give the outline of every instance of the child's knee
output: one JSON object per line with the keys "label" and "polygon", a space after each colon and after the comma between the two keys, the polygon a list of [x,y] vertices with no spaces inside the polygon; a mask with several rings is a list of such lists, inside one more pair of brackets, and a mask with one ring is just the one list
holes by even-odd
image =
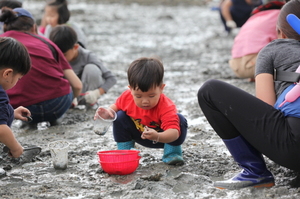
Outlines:
{"label": "child's knee", "polygon": [[188,125],[187,121],[185,117],[179,113],[177,113],[177,114],[179,118],[179,122],[180,126],[181,134],[183,133],[186,134],[188,126]]}
{"label": "child's knee", "polygon": [[98,80],[102,75],[102,71],[94,64],[88,64],[84,67],[83,72],[83,74],[87,75],[85,76],[93,77],[97,77]]}
{"label": "child's knee", "polygon": [[123,111],[119,110],[118,112],[117,110],[117,119],[115,120],[123,120],[128,117],[128,116],[125,111]]}

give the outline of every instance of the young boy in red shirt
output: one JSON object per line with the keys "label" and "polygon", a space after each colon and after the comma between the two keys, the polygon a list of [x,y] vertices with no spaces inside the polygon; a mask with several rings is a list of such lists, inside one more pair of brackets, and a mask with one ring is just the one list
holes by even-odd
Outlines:
{"label": "young boy in red shirt", "polygon": [[182,156],[181,144],[185,141],[187,130],[187,121],[182,115],[178,113],[175,104],[167,97],[162,93],[165,86],[163,82],[164,70],[162,62],[154,58],[147,58],[143,57],[132,62],[127,72],[129,85],[129,89],[124,92],[117,99],[115,103],[110,106],[117,114],[117,118],[113,123],[113,133],[118,149],[130,149],[134,147],[135,142],[136,142],[146,147],[155,148],[164,148],[164,154],[162,158],[163,162],[173,165],[179,165],[184,163]]}

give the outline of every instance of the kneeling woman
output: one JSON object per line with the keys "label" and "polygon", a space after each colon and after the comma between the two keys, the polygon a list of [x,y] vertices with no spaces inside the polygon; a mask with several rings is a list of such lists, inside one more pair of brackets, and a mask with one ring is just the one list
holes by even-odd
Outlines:
{"label": "kneeling woman", "polygon": [[0,17],[0,21],[4,23],[4,32],[0,37],[12,37],[24,44],[28,50],[31,59],[32,67],[28,74],[21,79],[15,87],[7,91],[12,105],[15,108],[22,105],[29,109],[32,115],[33,123],[38,123],[44,121],[49,121],[52,125],[58,119],[70,108],[73,98],[79,96],[82,88],[82,84],[80,80],[74,72],[62,53],[51,41],[36,34],[36,24],[31,14],[23,8],[16,8],[12,10],[8,8],[3,8]]}
{"label": "kneeling woman", "polygon": [[293,14],[300,18],[300,0],[292,0],[285,4],[280,12],[277,23],[278,39],[273,41],[263,48],[258,55],[256,70],[256,97],[244,91],[229,84],[216,80],[209,80],[198,90],[198,101],[201,108],[208,121],[213,128],[223,141],[236,162],[243,168],[243,171],[232,178],[228,180],[215,182],[215,186],[220,188],[235,189],[252,186],[255,187],[269,187],[274,185],[274,178],[271,172],[267,168],[262,153],[278,164],[293,170],[300,170],[300,98],[293,102],[285,103],[281,108],[280,105],[284,100],[287,92],[295,86],[293,83],[278,80],[274,82],[274,69],[294,72],[300,64],[300,36],[289,24],[286,19],[288,14]]}

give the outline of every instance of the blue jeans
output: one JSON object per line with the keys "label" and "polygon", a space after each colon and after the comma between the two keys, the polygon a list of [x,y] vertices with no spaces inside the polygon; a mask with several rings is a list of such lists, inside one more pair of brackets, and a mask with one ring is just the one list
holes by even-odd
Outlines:
{"label": "blue jeans", "polygon": [[[117,114],[117,118],[113,123],[113,132],[114,138],[116,142],[124,142],[133,140],[143,146],[151,148],[164,148],[164,143],[157,142],[159,143],[153,145],[153,141],[147,139],[143,139],[141,138],[141,134],[137,129],[134,123],[128,115],[123,111],[118,111]],[[188,124],[187,126],[187,121],[181,114],[177,113],[178,116],[180,121],[180,127],[181,133],[178,139],[168,144],[176,146],[181,145],[184,141],[186,137]]]}
{"label": "blue jeans", "polygon": [[47,121],[51,123],[56,121],[59,118],[70,108],[73,98],[73,94],[72,92],[64,96],[49,100],[25,107],[30,110],[32,119],[33,119],[32,123],[38,123],[40,122]]}

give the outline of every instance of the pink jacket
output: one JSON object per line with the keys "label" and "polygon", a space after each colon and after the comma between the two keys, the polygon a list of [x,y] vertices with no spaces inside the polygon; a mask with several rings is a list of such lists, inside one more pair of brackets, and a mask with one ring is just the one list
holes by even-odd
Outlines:
{"label": "pink jacket", "polygon": [[256,54],[266,45],[273,40],[277,39],[276,26],[277,20],[280,10],[278,9],[268,10],[262,11],[250,17],[247,21],[241,28],[238,34],[235,38],[231,53],[233,58],[239,58],[251,54]]}

